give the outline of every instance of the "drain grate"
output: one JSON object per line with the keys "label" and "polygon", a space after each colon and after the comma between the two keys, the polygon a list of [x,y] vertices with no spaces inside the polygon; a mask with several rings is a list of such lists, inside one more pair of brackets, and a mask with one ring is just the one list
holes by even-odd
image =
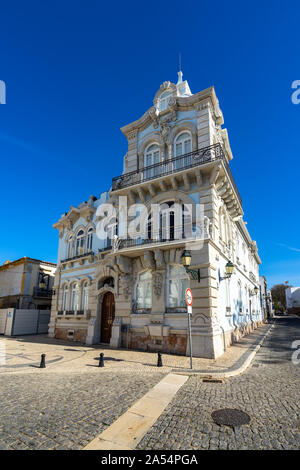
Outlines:
{"label": "drain grate", "polygon": [[244,425],[249,423],[250,421],[250,416],[246,413],[240,410],[234,409],[224,408],[226,409],[221,409],[213,412],[211,415],[215,423],[219,425],[224,425],[234,427]]}
{"label": "drain grate", "polygon": [[214,379],[206,378],[201,380],[203,381],[201,382],[206,383],[224,383],[224,380],[222,379]]}

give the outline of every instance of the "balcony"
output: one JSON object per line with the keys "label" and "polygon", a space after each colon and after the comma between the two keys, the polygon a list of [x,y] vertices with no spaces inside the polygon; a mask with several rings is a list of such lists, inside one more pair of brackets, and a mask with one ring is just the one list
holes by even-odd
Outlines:
{"label": "balcony", "polygon": [[126,239],[120,239],[119,242],[118,249],[119,251],[132,248],[142,248],[146,245],[162,245],[179,244],[204,240],[209,238],[209,234],[208,225],[202,223],[202,227],[199,227],[196,231],[192,231],[191,230],[189,234],[187,228],[185,232],[183,224],[177,227],[170,226],[167,230],[162,229],[155,233],[151,232],[150,237],[146,234],[142,237]]}
{"label": "balcony", "polygon": [[53,291],[52,289],[48,289],[34,288],[34,291],[33,296],[39,298],[46,298],[51,299],[52,295],[53,295]]}
{"label": "balcony", "polygon": [[212,162],[218,161],[222,161],[240,203],[242,206],[242,201],[233,178],[232,174],[222,148],[221,144],[215,144],[183,155],[182,156],[166,160],[162,162],[127,173],[123,174],[112,179],[112,191],[116,191],[143,183],[152,181],[152,180],[174,174]]}
{"label": "balcony", "polygon": [[90,252],[81,253],[75,256],[65,259],[61,260],[60,264],[61,264],[63,268],[68,264],[71,266],[73,266],[74,262],[79,261],[79,264],[83,264],[85,259],[87,259],[91,262],[92,262],[94,253],[93,251],[88,251]]}

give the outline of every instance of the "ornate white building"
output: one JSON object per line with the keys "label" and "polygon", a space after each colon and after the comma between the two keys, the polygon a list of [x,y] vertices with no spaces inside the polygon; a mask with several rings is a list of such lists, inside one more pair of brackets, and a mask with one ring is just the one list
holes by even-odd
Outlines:
{"label": "ornate white building", "polygon": [[[192,339],[194,356],[215,358],[242,335],[257,327],[263,320],[258,294],[260,260],[255,242],[251,238],[243,220],[242,202],[229,167],[232,155],[226,129],[222,129],[223,117],[213,86],[194,95],[179,71],[177,84],[164,81],[154,98],[154,105],[139,119],[121,129],[128,141],[128,151],[124,158],[124,170],[121,176],[113,178],[111,190],[69,209],[54,226],[59,232],[58,267],[56,273],[49,334],[58,338],[69,338],[90,344],[104,342],[113,346],[185,354],[189,352],[186,305],[184,297],[185,289],[189,286],[193,293]],[[192,274],[182,264],[182,255],[185,250],[190,250]],[[124,213],[128,215],[136,230],[135,235],[128,236]],[[111,222],[105,238],[101,237],[100,223],[104,224],[107,216]],[[232,262],[234,266],[233,275],[226,274],[226,269]],[[142,218],[143,208],[147,209],[147,217]],[[199,225],[198,211],[202,214]]]}

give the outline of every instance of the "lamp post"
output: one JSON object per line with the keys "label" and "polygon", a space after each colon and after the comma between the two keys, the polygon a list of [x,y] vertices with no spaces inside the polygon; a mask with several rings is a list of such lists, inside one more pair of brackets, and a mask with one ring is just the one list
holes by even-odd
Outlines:
{"label": "lamp post", "polygon": [[190,269],[189,267],[191,263],[191,251],[187,250],[184,250],[181,257],[182,264],[190,278],[190,279],[197,280],[200,282],[200,269]]}
{"label": "lamp post", "polygon": [[232,274],[233,274],[235,265],[230,261],[229,260],[225,266],[225,276],[221,277],[220,276],[220,281],[224,280],[225,279],[230,279]]}

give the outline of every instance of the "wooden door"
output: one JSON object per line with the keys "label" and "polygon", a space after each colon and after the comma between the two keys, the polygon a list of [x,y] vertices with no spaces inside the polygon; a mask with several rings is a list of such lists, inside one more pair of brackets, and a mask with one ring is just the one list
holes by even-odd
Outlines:
{"label": "wooden door", "polygon": [[114,296],[111,292],[107,292],[103,297],[101,314],[101,342],[105,343],[109,343],[110,341],[112,330],[112,326],[115,316],[115,307]]}

